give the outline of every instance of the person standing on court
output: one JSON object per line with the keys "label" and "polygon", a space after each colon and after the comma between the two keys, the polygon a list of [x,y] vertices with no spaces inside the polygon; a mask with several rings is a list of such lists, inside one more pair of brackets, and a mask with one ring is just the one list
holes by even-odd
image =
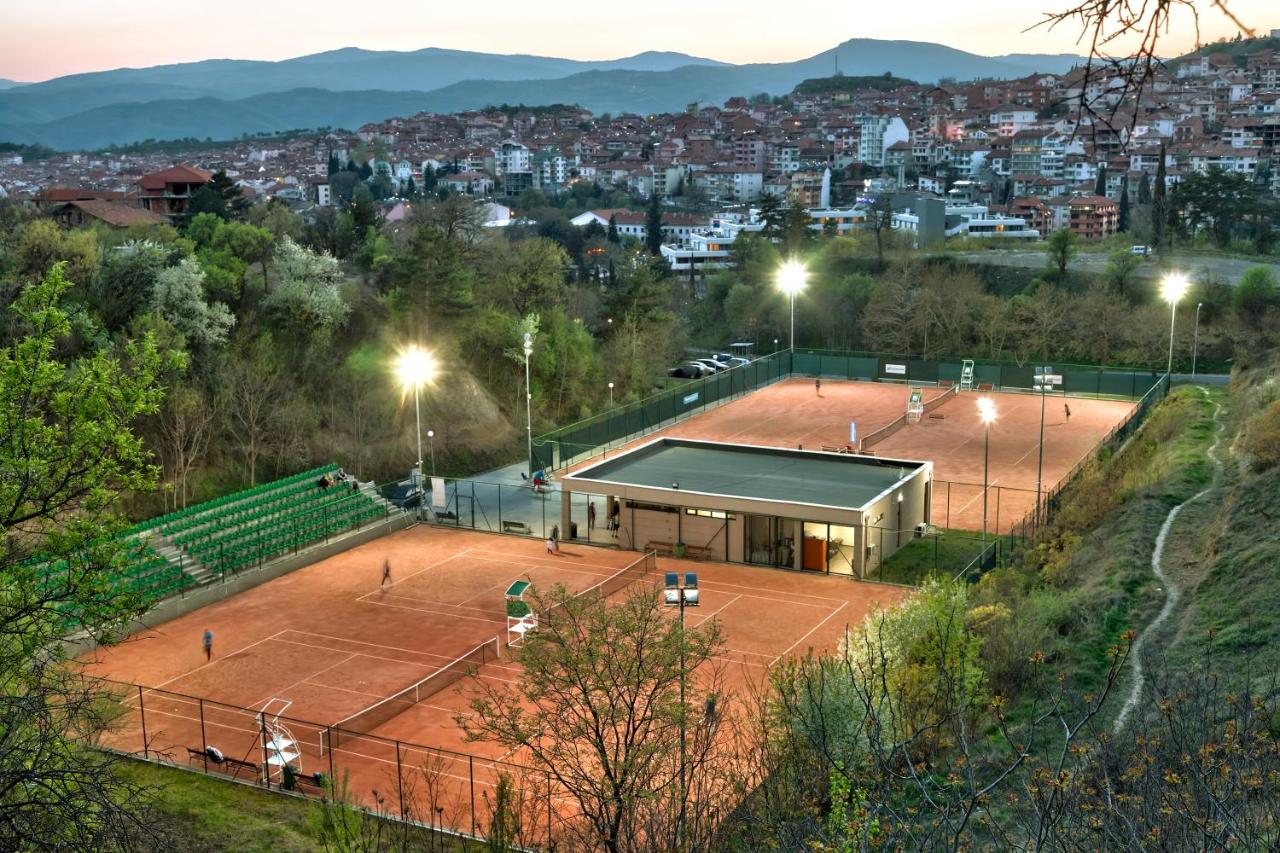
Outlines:
{"label": "person standing on court", "polygon": [[380,587],[392,582],[391,573],[391,568],[389,560],[384,560],[384,564],[381,581],[380,582]]}
{"label": "person standing on court", "polygon": [[596,510],[593,502],[589,501],[587,509],[587,526],[589,531],[595,528],[596,514]]}
{"label": "person standing on court", "polygon": [[821,387],[821,377],[815,377],[815,394],[820,397],[821,395],[820,391]]}
{"label": "person standing on court", "polygon": [[550,536],[550,540],[552,547],[552,552],[558,556],[559,550],[559,530],[558,525],[553,525]]}
{"label": "person standing on court", "polygon": [[203,633],[203,648],[206,658],[206,662],[211,661],[213,638],[213,632],[207,628]]}
{"label": "person standing on court", "polygon": [[1069,422],[1071,415],[1071,411],[1068,404],[1064,402],[1064,407],[1065,419]]}

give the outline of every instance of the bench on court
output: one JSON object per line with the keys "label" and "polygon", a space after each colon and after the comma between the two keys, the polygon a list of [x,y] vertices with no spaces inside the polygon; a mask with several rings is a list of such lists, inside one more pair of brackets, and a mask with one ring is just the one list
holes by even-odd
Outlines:
{"label": "bench on court", "polygon": [[223,755],[221,761],[216,761],[204,751],[187,747],[188,757],[189,762],[196,759],[207,761],[216,765],[223,765],[232,768],[232,775],[238,778],[240,770],[247,770],[256,775],[259,771],[258,765],[252,762],[246,761]]}
{"label": "bench on court", "polygon": [[532,535],[532,529],[523,521],[503,520],[502,525],[502,532],[524,535]]}
{"label": "bench on court", "polygon": [[942,420],[946,417],[942,414],[934,413],[930,413],[927,417],[931,420]]}
{"label": "bench on court", "polygon": [[645,551],[655,552],[659,555],[664,556],[670,556],[674,554],[674,547],[671,542],[661,541],[650,541],[646,544]]}
{"label": "bench on court", "polygon": [[837,446],[822,445],[821,448],[824,452],[828,452],[845,454],[854,452],[849,445]]}
{"label": "bench on court", "polygon": [[703,560],[710,557],[710,548],[705,546],[697,546],[687,545],[684,550],[687,558],[697,560]]}

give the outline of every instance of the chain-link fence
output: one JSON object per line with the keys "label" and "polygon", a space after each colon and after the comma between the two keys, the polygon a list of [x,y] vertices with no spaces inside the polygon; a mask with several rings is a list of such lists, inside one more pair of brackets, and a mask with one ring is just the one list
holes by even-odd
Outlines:
{"label": "chain-link fence", "polygon": [[333,805],[335,796],[346,797],[349,805],[449,832],[484,838],[488,833],[498,807],[496,793],[500,778],[506,779],[504,827],[518,826],[516,842],[522,848],[550,849],[572,816],[568,811],[569,800],[545,772],[509,761],[345,730],[336,737],[332,726],[159,689],[113,681],[100,682],[113,700],[114,717],[96,745],[110,750],[203,773],[230,778],[271,789],[281,789]]}

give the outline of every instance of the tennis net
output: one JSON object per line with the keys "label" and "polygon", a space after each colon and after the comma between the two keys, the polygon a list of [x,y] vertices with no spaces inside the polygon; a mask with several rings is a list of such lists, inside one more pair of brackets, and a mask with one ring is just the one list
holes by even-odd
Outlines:
{"label": "tennis net", "polygon": [[345,741],[369,733],[415,705],[451,686],[465,676],[473,669],[499,658],[500,640],[495,637],[482,643],[470,651],[396,694],[341,720],[328,728],[325,739],[330,750],[335,749]]}
{"label": "tennis net", "polygon": [[[906,413],[888,424],[863,438],[859,446],[859,451],[864,453],[877,444],[894,434],[908,423]],[[927,401],[923,405],[923,413],[927,414],[942,406],[950,399],[958,394],[959,386],[953,385],[942,393]]]}
{"label": "tennis net", "polygon": [[[656,577],[656,554],[647,551],[643,556],[614,574],[574,595],[574,599],[582,599],[591,596],[604,599],[642,580],[647,576]],[[540,619],[554,619],[565,607],[558,603],[539,616]]]}

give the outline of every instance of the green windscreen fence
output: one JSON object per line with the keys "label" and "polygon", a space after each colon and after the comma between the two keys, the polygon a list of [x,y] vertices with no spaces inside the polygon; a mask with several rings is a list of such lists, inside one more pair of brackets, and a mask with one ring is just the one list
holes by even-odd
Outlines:
{"label": "green windscreen fence", "polygon": [[[928,359],[883,353],[810,350],[783,351],[757,358],[748,364],[669,388],[644,400],[571,424],[535,439],[531,459],[533,470],[560,470],[782,379],[797,376],[927,384],[960,383],[963,358]],[[1063,378],[1057,392],[1073,396],[1141,400],[1163,380],[1161,371],[1054,363],[1053,372]],[[1034,362],[1022,363],[975,358],[974,387],[1000,391],[1034,391]]]}

